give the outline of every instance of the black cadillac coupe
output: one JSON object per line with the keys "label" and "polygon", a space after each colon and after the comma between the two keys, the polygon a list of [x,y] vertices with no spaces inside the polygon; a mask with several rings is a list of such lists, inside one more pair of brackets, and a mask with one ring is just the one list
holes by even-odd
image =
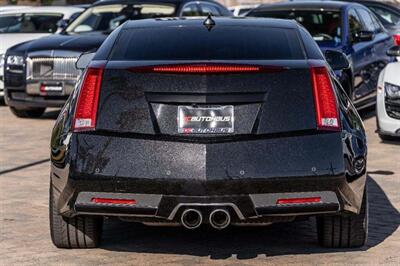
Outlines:
{"label": "black cadillac coupe", "polygon": [[19,44],[9,49],[6,54],[5,63],[5,100],[14,114],[19,117],[40,117],[47,107],[62,107],[74,88],[77,80],[81,74],[79,70],[74,67],[78,56],[83,52],[96,50],[113,30],[128,20],[136,20],[149,18],[201,16],[205,17],[209,14],[216,16],[231,16],[230,11],[220,4],[211,0],[202,0],[198,1],[188,0],[102,0],[95,3],[71,23],[62,33],[32,41]]}
{"label": "black cadillac coupe", "polygon": [[77,62],[82,69],[89,62],[82,79],[59,115],[53,131],[51,145],[50,226],[53,243],[59,248],[83,248],[96,247],[100,242],[103,216],[115,216],[125,220],[153,225],[180,225],[191,230],[204,225],[219,229],[240,225],[265,225],[317,216],[319,244],[328,247],[356,247],[364,245],[367,239],[368,211],[366,188],[366,165],[367,151],[365,131],[359,115],[333,74],[333,69],[348,68],[350,64],[342,53],[335,51],[326,51],[330,66],[309,33],[295,21],[270,19],[232,18],[211,18],[203,19],[152,19],[127,22],[112,33],[95,54],[84,54]]}

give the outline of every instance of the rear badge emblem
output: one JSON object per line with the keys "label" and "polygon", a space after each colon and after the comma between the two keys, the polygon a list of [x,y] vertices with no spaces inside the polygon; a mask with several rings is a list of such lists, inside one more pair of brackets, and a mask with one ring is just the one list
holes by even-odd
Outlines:
{"label": "rear badge emblem", "polygon": [[206,27],[208,31],[211,31],[212,29],[216,24],[214,20],[212,19],[211,14],[210,12],[207,17],[203,23],[204,26]]}

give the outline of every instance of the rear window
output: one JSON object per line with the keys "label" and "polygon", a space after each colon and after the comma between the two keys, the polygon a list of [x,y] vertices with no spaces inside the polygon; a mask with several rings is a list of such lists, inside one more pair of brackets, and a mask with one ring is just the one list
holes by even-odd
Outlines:
{"label": "rear window", "polygon": [[192,27],[184,27],[132,29],[123,30],[120,37],[117,42],[111,55],[111,60],[181,60],[282,60],[305,59],[304,53],[295,29],[252,27],[219,27],[216,25],[210,32],[206,28]]}
{"label": "rear window", "polygon": [[368,6],[378,17],[384,25],[400,25],[400,15],[387,9],[381,7],[369,6]]}
{"label": "rear window", "polygon": [[311,34],[315,41],[326,41],[330,42],[341,43],[342,29],[341,15],[339,11],[319,10],[298,10],[294,11],[286,10],[280,11],[254,11],[249,14],[249,16],[256,17],[265,17],[287,19],[294,19],[305,27]]}

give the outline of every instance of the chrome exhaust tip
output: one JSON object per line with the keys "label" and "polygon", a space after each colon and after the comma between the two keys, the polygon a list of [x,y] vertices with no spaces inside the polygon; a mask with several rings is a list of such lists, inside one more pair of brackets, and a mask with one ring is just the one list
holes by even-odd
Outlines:
{"label": "chrome exhaust tip", "polygon": [[203,220],[203,216],[202,216],[201,212],[195,209],[188,209],[184,210],[181,216],[181,223],[185,228],[190,229],[194,229],[198,228],[201,224]]}
{"label": "chrome exhaust tip", "polygon": [[216,229],[221,230],[230,225],[231,219],[230,215],[228,211],[223,209],[216,209],[210,213],[209,220],[211,226]]}

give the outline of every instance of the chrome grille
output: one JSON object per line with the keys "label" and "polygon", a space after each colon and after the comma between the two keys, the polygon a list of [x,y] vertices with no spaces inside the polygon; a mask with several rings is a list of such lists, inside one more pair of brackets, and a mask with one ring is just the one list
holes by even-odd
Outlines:
{"label": "chrome grille", "polygon": [[74,57],[37,57],[33,58],[28,58],[27,63],[27,78],[31,80],[77,80],[80,74],[80,70],[75,68],[75,64],[78,58]]}

